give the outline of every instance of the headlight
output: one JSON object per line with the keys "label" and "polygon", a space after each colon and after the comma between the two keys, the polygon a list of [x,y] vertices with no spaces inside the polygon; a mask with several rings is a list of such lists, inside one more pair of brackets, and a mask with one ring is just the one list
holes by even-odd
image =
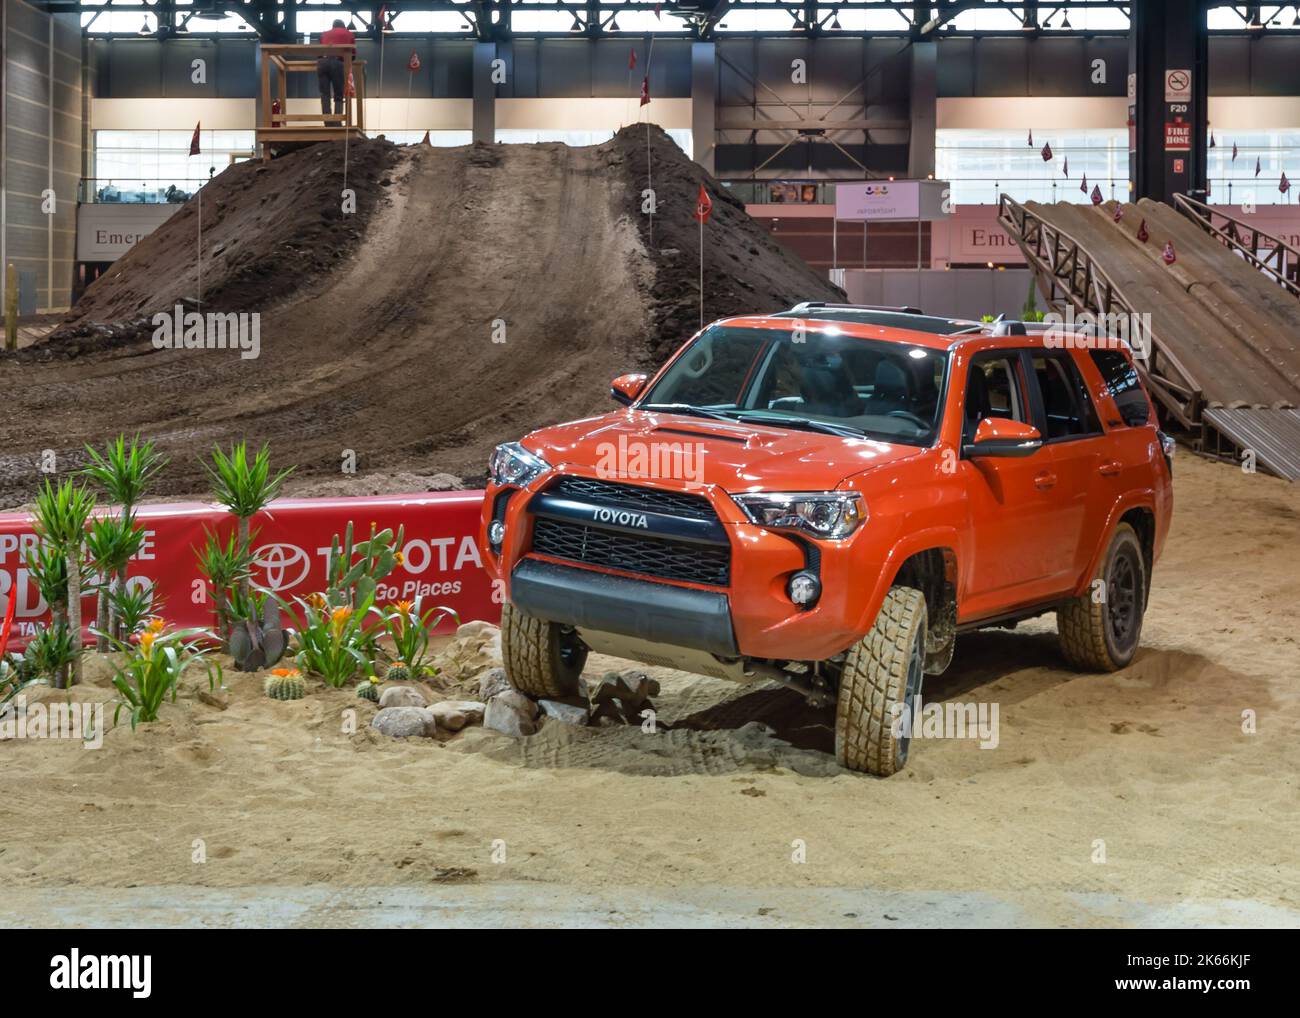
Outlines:
{"label": "headlight", "polygon": [[753,523],[766,527],[799,530],[820,538],[841,539],[850,535],[867,517],[867,509],[858,493],[762,493],[733,496],[735,500]]}
{"label": "headlight", "polygon": [[490,458],[489,471],[492,481],[498,485],[524,486],[533,480],[550,467],[548,463],[516,442],[497,445]]}

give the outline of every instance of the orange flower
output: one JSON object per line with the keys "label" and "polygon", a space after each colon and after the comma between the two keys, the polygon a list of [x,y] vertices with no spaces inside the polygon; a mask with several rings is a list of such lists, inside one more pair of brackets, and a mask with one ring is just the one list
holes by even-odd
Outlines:
{"label": "orange flower", "polygon": [[147,631],[156,635],[161,634],[166,624],[164,620],[160,617],[152,617],[149,621],[146,627]]}
{"label": "orange flower", "polygon": [[395,606],[398,612],[404,616],[409,616],[413,608],[413,603],[406,600],[400,600],[396,602]]}
{"label": "orange flower", "polygon": [[299,673],[297,669],[273,669],[271,674],[277,677],[284,677],[297,676]]}
{"label": "orange flower", "polygon": [[143,654],[146,658],[151,656],[152,648],[156,638],[156,633],[150,630],[146,630],[140,634],[139,644]]}
{"label": "orange flower", "polygon": [[346,605],[335,608],[331,614],[331,625],[334,633],[337,637],[341,633],[352,613],[352,608]]}

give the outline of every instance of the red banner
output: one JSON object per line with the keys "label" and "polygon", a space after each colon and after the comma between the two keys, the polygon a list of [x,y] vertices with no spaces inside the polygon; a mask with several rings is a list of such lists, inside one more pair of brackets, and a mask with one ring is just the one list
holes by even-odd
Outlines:
{"label": "red banner", "polygon": [[[500,604],[493,599],[492,583],[483,569],[476,541],[483,491],[468,491],[354,498],[280,499],[252,520],[255,560],[252,581],[287,600],[325,589],[330,541],[352,521],[355,543],[364,540],[372,530],[404,526],[403,563],[379,584],[377,602],[381,604],[423,596],[425,608],[440,604],[456,611],[461,622],[476,620],[499,621]],[[142,585],[153,582],[162,604],[155,609],[173,627],[212,627],[213,621],[210,593],[197,569],[195,553],[205,541],[204,527],[228,537],[237,521],[221,507],[197,502],[142,506],[137,515],[146,537],[142,549],[130,564],[127,582]],[[7,611],[10,600],[16,603],[10,650],[20,649],[48,619],[48,609],[26,567],[26,551],[36,543],[29,515],[0,513],[0,611]],[[95,597],[86,596],[82,613],[88,627],[95,620]]]}

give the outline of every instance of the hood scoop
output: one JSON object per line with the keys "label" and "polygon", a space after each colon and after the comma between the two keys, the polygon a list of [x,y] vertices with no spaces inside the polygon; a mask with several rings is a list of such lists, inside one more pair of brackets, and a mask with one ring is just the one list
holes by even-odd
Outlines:
{"label": "hood scoop", "polygon": [[749,441],[747,436],[724,434],[713,431],[696,430],[685,428],[661,426],[653,429],[654,433],[675,434],[716,441],[729,442],[744,445]]}

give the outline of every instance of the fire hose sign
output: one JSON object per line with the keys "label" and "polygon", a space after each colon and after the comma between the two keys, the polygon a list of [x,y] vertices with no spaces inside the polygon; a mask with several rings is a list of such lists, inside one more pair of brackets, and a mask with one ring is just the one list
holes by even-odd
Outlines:
{"label": "fire hose sign", "polygon": [[1165,123],[1165,151],[1191,151],[1191,124],[1177,120]]}

